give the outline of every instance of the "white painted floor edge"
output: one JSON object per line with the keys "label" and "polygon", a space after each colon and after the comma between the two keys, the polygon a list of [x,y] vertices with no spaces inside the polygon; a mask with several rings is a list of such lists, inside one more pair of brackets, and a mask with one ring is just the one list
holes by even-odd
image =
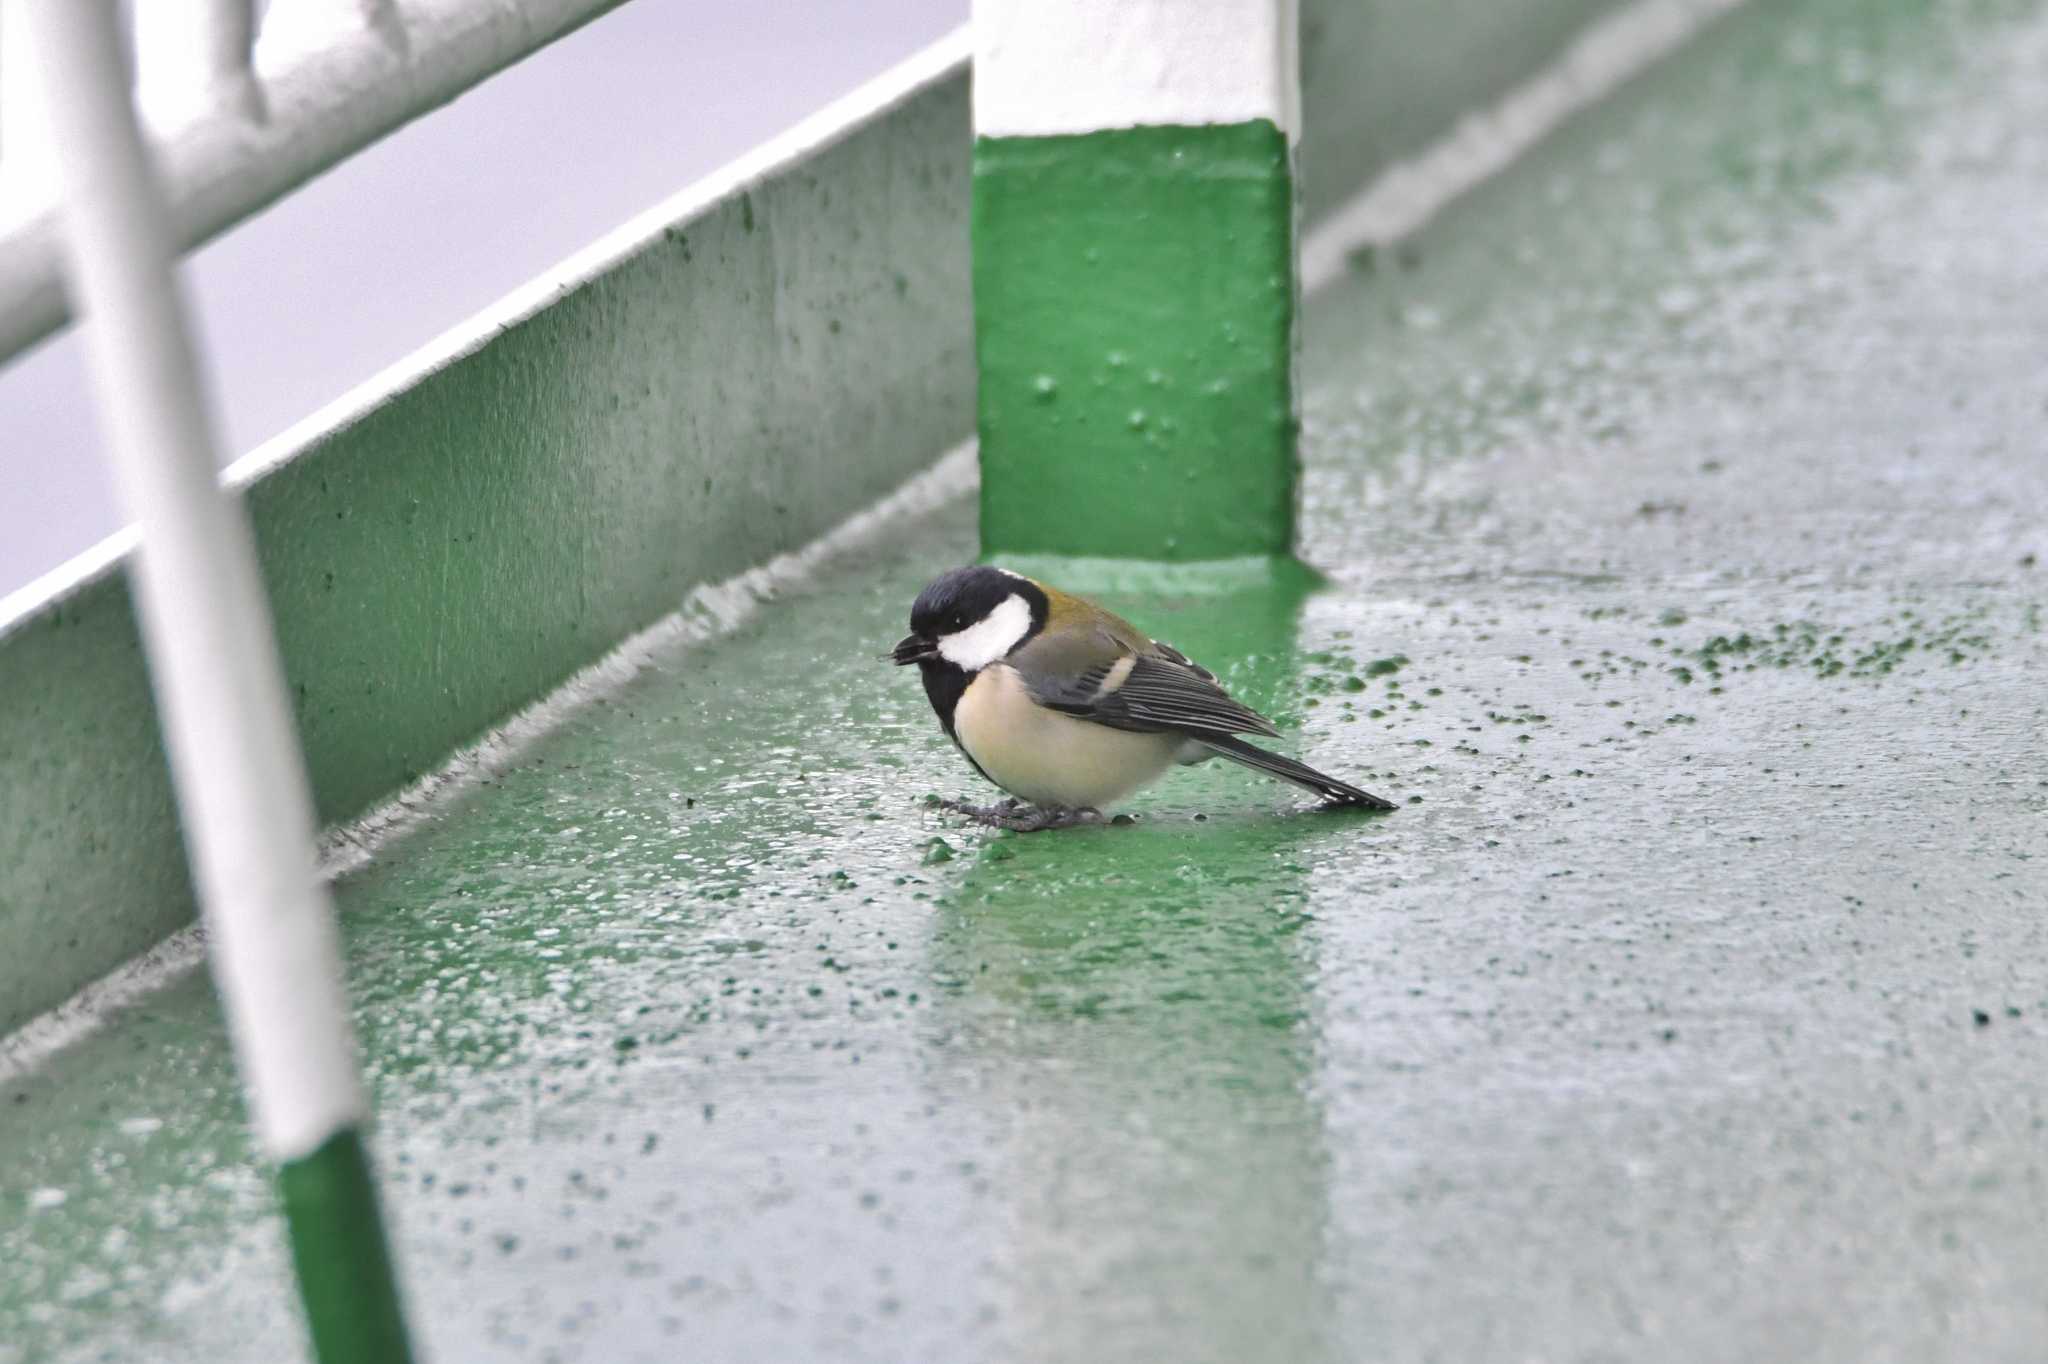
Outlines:
{"label": "white painted floor edge", "polygon": [[1393,165],[1303,236],[1298,269],[1304,294],[1318,290],[1347,273],[1350,255],[1360,249],[1394,243],[1418,231],[1451,203],[1515,161],[1576,112],[1595,103],[1675,51],[1715,19],[1739,7],[1746,0],[1638,0],[1586,26],[1557,59],[1488,108],[1468,113],[1443,137],[1416,157]]}
{"label": "white painted floor edge", "polygon": [[200,925],[194,922],[100,978],[85,985],[73,996],[0,1038],[0,1085],[33,1073],[44,1061],[98,1031],[108,1020],[205,962],[205,939]]}

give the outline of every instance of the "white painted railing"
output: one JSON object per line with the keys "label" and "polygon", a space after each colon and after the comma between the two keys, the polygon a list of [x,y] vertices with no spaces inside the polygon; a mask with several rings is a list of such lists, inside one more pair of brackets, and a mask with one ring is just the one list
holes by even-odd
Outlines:
{"label": "white painted railing", "polygon": [[[449,101],[496,72],[619,4],[621,0],[270,0],[258,20],[258,0],[136,0],[136,84],[180,250],[196,246],[415,117]],[[19,28],[19,0],[0,0],[0,361],[35,342],[66,321],[49,153],[35,120],[37,74]]]}
{"label": "white painted railing", "polygon": [[[214,969],[261,1148],[278,1165],[315,1355],[325,1361],[404,1363],[410,1356],[385,1242],[373,1205],[338,1215],[330,1198],[295,1198],[293,1187],[363,1191],[372,1183],[357,1128],[368,1118],[342,975],[339,933],[317,859],[313,798],[245,507],[238,493],[222,487],[203,368],[174,277],[176,251],[121,59],[113,0],[12,0],[31,9],[24,36],[39,65],[41,106],[56,168],[68,280],[84,311],[114,479],[140,531],[141,551],[131,569],[154,692]],[[251,0],[180,6],[189,21],[175,74],[224,117],[246,117]]]}

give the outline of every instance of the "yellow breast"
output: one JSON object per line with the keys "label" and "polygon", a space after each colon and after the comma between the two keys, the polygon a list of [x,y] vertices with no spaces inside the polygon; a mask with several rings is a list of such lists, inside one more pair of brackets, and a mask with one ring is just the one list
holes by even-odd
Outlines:
{"label": "yellow breast", "polygon": [[995,664],[979,673],[968,686],[955,711],[955,732],[962,747],[992,780],[1011,793],[1033,804],[1093,808],[1113,803],[1160,776],[1174,760],[1183,742],[1178,736],[1124,732],[1048,710],[1032,701],[1019,675],[1006,664]]}

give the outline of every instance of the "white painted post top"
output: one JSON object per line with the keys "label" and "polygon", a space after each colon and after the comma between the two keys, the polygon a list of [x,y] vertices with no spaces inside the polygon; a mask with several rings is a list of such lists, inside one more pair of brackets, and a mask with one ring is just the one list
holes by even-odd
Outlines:
{"label": "white painted post top", "polygon": [[976,132],[985,136],[1043,136],[1145,126],[1212,125],[1271,119],[1294,141],[1299,135],[1298,0],[974,0],[973,15],[975,54],[973,98]]}

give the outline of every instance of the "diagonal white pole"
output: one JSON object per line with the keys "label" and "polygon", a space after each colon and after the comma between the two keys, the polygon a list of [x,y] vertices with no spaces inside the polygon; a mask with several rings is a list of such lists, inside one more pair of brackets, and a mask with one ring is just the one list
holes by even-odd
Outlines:
{"label": "diagonal white pole", "polygon": [[131,574],[191,863],[207,923],[209,950],[263,1150],[278,1163],[295,1259],[317,1354],[331,1364],[405,1359],[406,1340],[358,1127],[366,1115],[341,977],[337,930],[315,859],[313,810],[246,515],[238,499],[218,484],[208,403],[174,275],[173,239],[162,195],[135,119],[112,0],[9,0],[27,5],[65,208],[71,288],[87,334],[118,487],[142,537]]}

